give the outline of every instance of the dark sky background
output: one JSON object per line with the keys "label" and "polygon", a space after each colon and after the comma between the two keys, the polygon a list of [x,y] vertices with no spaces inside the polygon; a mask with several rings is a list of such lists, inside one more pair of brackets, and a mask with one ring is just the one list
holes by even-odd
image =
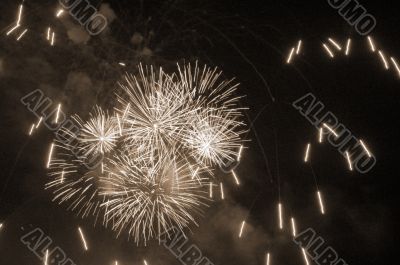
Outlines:
{"label": "dark sky background", "polygon": [[[215,264],[264,264],[266,250],[272,253],[271,265],[305,264],[301,252],[291,239],[289,217],[294,215],[299,230],[311,227],[350,265],[367,264],[384,264],[396,258],[397,222],[398,177],[399,79],[395,70],[385,71],[377,54],[370,53],[366,38],[361,36],[325,1],[144,1],[105,1],[94,4],[112,21],[106,31],[98,37],[91,38],[68,16],[58,20],[53,17],[58,2],[26,0],[23,25],[29,28],[27,35],[19,42],[5,34],[14,20],[18,5],[18,1],[2,0],[0,4],[0,167],[0,222],[5,223],[0,233],[0,265],[43,264],[18,239],[30,228],[40,227],[53,239],[54,245],[60,246],[77,265],[111,264],[116,259],[121,265],[142,264],[143,257],[152,265],[181,264],[167,250],[156,244],[146,247],[138,247],[124,238],[115,239],[114,233],[86,219],[82,220],[61,206],[52,203],[50,193],[43,188],[48,178],[44,169],[45,157],[53,135],[43,127],[32,137],[27,136],[30,125],[37,120],[20,102],[20,98],[38,87],[56,102],[62,102],[66,113],[85,115],[96,103],[110,109],[113,105],[115,84],[125,71],[136,72],[135,66],[140,62],[162,66],[172,71],[176,62],[198,62],[221,68],[227,77],[236,77],[241,84],[240,93],[247,95],[242,105],[249,106],[248,123],[253,125],[248,136],[250,140],[243,154],[243,160],[237,170],[243,184],[239,189],[227,180],[227,200],[213,203],[199,220],[200,226],[194,227],[189,239]],[[330,144],[316,145],[317,131],[291,105],[292,101],[311,91],[358,137],[365,140],[377,158],[377,164],[369,174],[350,173],[343,158]],[[393,0],[382,3],[359,0],[378,22],[372,34],[379,48],[400,60],[399,18]],[[320,44],[332,36],[343,44],[349,36],[353,41],[351,55],[328,59]],[[310,166],[302,162],[306,142],[313,142],[311,158],[312,166],[323,194],[327,213],[321,217],[315,194],[315,186]],[[285,231],[277,230],[278,175],[280,177],[281,197],[284,207]],[[286,55],[301,37],[304,43],[302,55],[289,66],[285,64]],[[47,25],[53,25],[57,32],[57,44],[53,49],[42,39]],[[77,230],[79,224],[85,231],[91,251],[83,252]],[[242,239],[236,238],[241,223],[245,218],[248,224]],[[145,37],[142,43],[135,45],[130,41],[135,32]],[[273,103],[268,95],[266,83],[277,100]],[[118,66],[119,60],[128,63],[126,68]]]}

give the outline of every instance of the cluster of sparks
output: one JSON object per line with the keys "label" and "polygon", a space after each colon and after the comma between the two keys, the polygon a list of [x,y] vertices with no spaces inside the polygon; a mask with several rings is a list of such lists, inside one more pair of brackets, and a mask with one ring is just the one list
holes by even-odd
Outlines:
{"label": "cluster of sparks", "polygon": [[[175,74],[167,74],[161,68],[156,71],[153,67],[138,66],[139,75],[127,75],[119,84],[123,92],[117,95],[117,105],[111,114],[96,106],[87,121],[76,115],[71,117],[75,125],[80,129],[73,143],[57,138],[50,146],[46,163],[51,179],[45,187],[54,191],[54,202],[69,204],[69,209],[76,211],[79,216],[100,218],[103,224],[120,234],[126,231],[137,244],[153,239],[161,240],[160,236],[175,226],[182,230],[196,224],[196,217],[202,214],[203,210],[213,196],[213,189],[216,178],[213,170],[218,166],[240,159],[243,147],[242,134],[246,131],[242,116],[243,109],[239,105],[240,97],[236,95],[237,85],[231,80],[223,80],[220,72],[216,69],[189,65],[179,67]],[[72,130],[63,127],[59,130],[58,135],[69,136],[75,135]],[[88,168],[87,161],[96,156],[102,159],[95,165]],[[239,186],[239,179],[236,173],[232,171],[235,183]],[[80,227],[79,231],[86,250],[87,245]],[[221,199],[224,199],[223,184],[220,180]]]}

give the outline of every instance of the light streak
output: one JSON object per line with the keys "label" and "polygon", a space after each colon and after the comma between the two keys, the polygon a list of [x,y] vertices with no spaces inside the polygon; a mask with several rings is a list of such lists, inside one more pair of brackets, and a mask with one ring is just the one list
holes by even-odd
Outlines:
{"label": "light streak", "polygon": [[327,45],[323,43],[323,46],[324,48],[331,58],[334,58],[334,55]]}
{"label": "light streak", "polygon": [[343,49],[342,48],[336,41],[331,38],[328,38],[329,42],[331,42],[339,51]]}
{"label": "light streak", "polygon": [[52,159],[52,155],[54,147],[54,143],[52,143],[50,147],[49,153],[48,155],[48,159],[46,168],[50,168],[51,161]]}
{"label": "light streak", "polygon": [[232,171],[231,171],[237,185],[239,186],[240,184],[239,180],[235,172],[234,171],[233,169]]}
{"label": "light streak", "polygon": [[243,150],[243,145],[240,145],[240,146],[237,156],[237,161],[239,162],[241,158],[242,148]]}
{"label": "light streak", "polygon": [[322,143],[323,141],[323,130],[322,126],[319,130],[319,143]]}
{"label": "light streak", "polygon": [[56,125],[58,122],[60,112],[61,108],[61,104],[58,104],[56,115],[55,120]]}
{"label": "light streak", "polygon": [[52,32],[51,41],[51,46],[54,46],[55,42],[55,32]]}
{"label": "light streak", "polygon": [[282,206],[280,202],[278,205],[279,224],[279,228],[282,229],[283,229],[283,225],[282,214]]}
{"label": "light streak", "polygon": [[125,67],[127,65],[125,63],[121,62],[119,62],[119,66],[120,65]]}
{"label": "light streak", "polygon": [[35,124],[32,124],[31,129],[30,127],[29,135],[32,135],[33,131],[35,127]]}
{"label": "light streak", "polygon": [[302,249],[303,256],[306,263],[306,265],[309,265],[309,260],[308,262],[307,254],[304,248],[300,248]]}
{"label": "light streak", "polygon": [[209,184],[209,197],[212,198],[213,198],[213,184],[211,181]]}
{"label": "light streak", "polygon": [[119,131],[120,136],[122,136],[122,130],[121,123],[120,119],[119,114],[116,114],[117,120]]}
{"label": "light streak", "polygon": [[224,200],[224,193],[223,184],[221,181],[220,185],[221,199]]}
{"label": "light streak", "polygon": [[51,28],[49,27],[48,26],[47,33],[47,40],[50,41]]}
{"label": "light streak", "polygon": [[325,214],[324,206],[323,203],[322,196],[320,191],[317,191],[318,201],[319,199],[320,210],[322,214]]}
{"label": "light streak", "polygon": [[241,238],[243,231],[244,228],[246,223],[245,222],[244,220],[241,224],[239,235],[238,237]]}
{"label": "light streak", "polygon": [[29,29],[26,29],[18,36],[17,41],[18,41],[25,35],[28,30]]}
{"label": "light streak", "polygon": [[330,127],[326,124],[324,122],[323,126],[329,130],[335,137],[338,137],[338,134]]}
{"label": "light streak", "polygon": [[64,177],[65,173],[64,168],[61,173],[61,179],[60,180],[62,184],[64,181]]}
{"label": "light streak", "polygon": [[367,37],[369,42],[372,53],[373,52],[377,51],[376,50],[374,43],[371,37],[369,36]]}
{"label": "light streak", "polygon": [[1,231],[3,227],[3,223],[0,223],[0,229]]}
{"label": "light streak", "polygon": [[84,247],[85,251],[88,251],[88,247],[83,233],[81,228],[79,226],[78,228],[81,239],[82,242]]}
{"label": "light streak", "polygon": [[145,259],[144,261],[144,265],[148,265],[147,261]]}
{"label": "light streak", "polygon": [[266,258],[266,265],[270,265],[270,253],[267,253]]}
{"label": "light streak", "polygon": [[6,34],[7,36],[13,32],[15,30],[21,26],[19,25],[15,25],[14,27],[9,30]]}
{"label": "light streak", "polygon": [[292,216],[291,220],[292,228],[292,234],[294,238],[296,235],[296,227],[294,218]]}
{"label": "light streak", "polygon": [[390,69],[389,68],[389,65],[387,61],[385,56],[382,51],[379,50],[378,52],[383,63],[386,70]]}
{"label": "light streak", "polygon": [[44,265],[48,265],[48,256],[49,252],[48,254],[48,249],[47,249],[45,254]]}
{"label": "light streak", "polygon": [[305,155],[304,160],[304,162],[308,162],[309,157],[309,153],[311,145],[309,144],[307,144]]}
{"label": "light streak", "polygon": [[299,53],[300,53],[302,45],[302,40],[299,40],[296,51],[297,56]]}
{"label": "light streak", "polygon": [[36,126],[36,129],[39,127],[43,119],[43,117],[40,117],[38,122]]}
{"label": "light streak", "polygon": [[398,74],[400,78],[400,68],[398,64],[394,58],[392,57],[390,58],[396,69],[398,73]]}
{"label": "light streak", "polygon": [[373,157],[372,156],[369,150],[366,146],[362,140],[360,140],[360,143],[365,151],[369,157]]}
{"label": "light streak", "polygon": [[21,4],[19,7],[19,8],[16,24],[11,30],[6,33],[7,36],[13,32],[15,30],[20,27],[20,23],[23,9],[23,5]]}
{"label": "light streak", "polygon": [[60,17],[64,12],[64,11],[65,10],[61,9],[57,11],[59,12],[56,13],[56,17]]}
{"label": "light streak", "polygon": [[351,43],[351,39],[348,39],[347,41],[345,54],[346,56],[349,55]]}
{"label": "light streak", "polygon": [[293,54],[295,50],[295,48],[292,48],[290,52],[287,60],[287,64],[291,64],[290,63],[292,59]]}
{"label": "light streak", "polygon": [[353,171],[352,162],[349,154],[347,150],[346,153],[345,151],[346,156],[350,171]]}

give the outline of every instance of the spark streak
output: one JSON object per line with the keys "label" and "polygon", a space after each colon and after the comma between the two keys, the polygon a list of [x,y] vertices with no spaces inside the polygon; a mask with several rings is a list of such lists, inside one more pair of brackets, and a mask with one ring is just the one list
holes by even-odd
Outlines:
{"label": "spark streak", "polygon": [[25,35],[28,30],[29,29],[26,29],[18,36],[17,41],[18,41]]}
{"label": "spark streak", "polygon": [[293,217],[291,218],[292,230],[292,234],[294,238],[296,235],[296,230],[295,221]]}
{"label": "spark streak", "polygon": [[52,143],[50,147],[49,153],[48,155],[48,159],[46,168],[50,168],[51,161],[52,159],[52,155],[54,147],[54,143]]}
{"label": "spark streak", "polygon": [[319,199],[320,210],[322,214],[325,214],[324,206],[323,203],[322,196],[320,192],[321,191],[317,191],[318,201]]}
{"label": "spark streak", "polygon": [[221,181],[220,186],[221,198],[223,201],[224,197],[224,193],[223,184]]}
{"label": "spark streak", "polygon": [[239,149],[237,157],[237,161],[239,162],[241,158],[242,148],[243,150],[243,145],[241,145]]}
{"label": "spark streak", "polygon": [[300,53],[302,45],[302,40],[299,40],[296,51],[297,56],[299,53]]}
{"label": "spark streak", "polygon": [[241,224],[239,235],[238,237],[241,238],[245,224],[246,224],[244,220]]}
{"label": "spark streak", "polygon": [[346,56],[349,55],[351,42],[351,39],[348,39],[347,41],[345,54]]}
{"label": "spark streak", "polygon": [[293,54],[295,50],[295,48],[292,48],[289,55],[287,60],[287,64],[291,64],[290,63],[292,59]]}
{"label": "spark streak", "polygon": [[49,252],[48,254],[48,249],[47,249],[45,254],[44,265],[48,265],[48,256]]}
{"label": "spark streak", "polygon": [[345,152],[349,167],[350,171],[352,171],[353,170],[352,163],[350,156],[347,150],[346,152]]}
{"label": "spark streak", "polygon": [[373,157],[372,156],[369,150],[366,146],[362,140],[360,140],[360,144],[361,144],[363,148],[366,152],[369,157]]}
{"label": "spark streak", "polygon": [[270,253],[267,253],[266,258],[266,265],[270,265]]}
{"label": "spark streak", "polygon": [[0,223],[0,229],[1,231],[3,227],[3,223]]}
{"label": "spark streak", "polygon": [[51,41],[51,46],[54,46],[55,42],[55,32],[52,32]]}
{"label": "spark streak", "polygon": [[332,134],[334,134],[335,137],[338,137],[338,134],[330,127],[326,124],[324,122],[323,126],[329,130]]}
{"label": "spark streak", "polygon": [[31,129],[30,127],[29,135],[32,135],[33,131],[35,127],[35,124],[32,124]]}
{"label": "spark streak", "polygon": [[378,52],[383,63],[386,70],[390,69],[389,68],[389,65],[387,61],[385,56],[382,51],[378,51]]}
{"label": "spark streak", "polygon": [[16,29],[20,27],[20,23],[23,9],[23,5],[21,4],[19,7],[19,8],[16,24],[12,29],[5,34],[8,36],[10,34]]}
{"label": "spark streak", "polygon": [[307,254],[304,248],[300,248],[302,249],[303,256],[306,263],[306,265],[309,265],[309,260],[308,262]]}
{"label": "spark streak", "polygon": [[278,205],[279,222],[279,228],[282,229],[283,229],[283,225],[282,214],[282,206],[280,202]]}
{"label": "spark streak", "polygon": [[88,247],[83,233],[80,227],[78,227],[79,232],[80,234],[81,240],[83,244],[85,251],[89,250],[88,249]]}
{"label": "spark streak", "polygon": [[43,119],[43,117],[40,117],[38,122],[36,126],[36,129],[39,127]]}
{"label": "spark streak", "polygon": [[331,42],[339,51],[343,49],[342,48],[336,41],[331,38],[328,38],[329,42]]}
{"label": "spark streak", "polygon": [[148,265],[147,261],[145,259],[144,261],[144,265]]}
{"label": "spark streak", "polygon": [[377,51],[376,50],[374,43],[371,37],[369,36],[367,37],[369,42],[372,53],[373,52]]}
{"label": "spark streak", "polygon": [[64,11],[65,10],[61,9],[57,11],[59,12],[56,13],[56,17],[60,17],[64,12]]}
{"label": "spark streak", "polygon": [[61,104],[58,104],[57,111],[55,119],[55,122],[57,125],[58,121],[61,108]]}
{"label": "spark streak", "polygon": [[394,58],[392,57],[390,58],[396,69],[398,73],[398,74],[400,78],[400,68],[398,64]]}
{"label": "spark streak", "polygon": [[334,55],[327,45],[323,43],[323,46],[324,48],[331,58],[334,58]]}
{"label": "spark streak", "polygon": [[305,155],[304,160],[304,162],[308,162],[309,157],[309,153],[311,145],[309,144],[307,144]]}
{"label": "spark streak", "polygon": [[209,184],[209,197],[212,198],[213,198],[213,184],[211,181]]}
{"label": "spark streak", "polygon": [[239,180],[235,172],[233,170],[231,171],[237,185],[239,186],[240,184]]}
{"label": "spark streak", "polygon": [[319,143],[322,143],[323,141],[323,130],[322,126],[319,130]]}

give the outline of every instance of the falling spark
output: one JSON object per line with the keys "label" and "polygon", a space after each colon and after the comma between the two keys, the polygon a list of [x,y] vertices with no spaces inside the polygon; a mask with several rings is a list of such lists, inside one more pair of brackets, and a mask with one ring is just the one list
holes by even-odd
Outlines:
{"label": "falling spark", "polygon": [[55,32],[52,32],[51,42],[51,46],[54,46],[55,42]]}
{"label": "falling spark", "polygon": [[270,253],[267,253],[266,258],[266,265],[270,265]]}
{"label": "falling spark", "polygon": [[349,154],[346,150],[345,154],[346,152],[346,155],[349,167],[350,171],[354,170],[353,169],[351,159]]}
{"label": "falling spark", "polygon": [[338,134],[330,127],[326,124],[324,122],[323,126],[328,129],[331,133],[335,135],[335,137],[338,137]]}
{"label": "falling spark", "polygon": [[293,54],[295,50],[295,48],[292,48],[290,52],[289,56],[287,60],[287,64],[290,64]]}
{"label": "falling spark", "polygon": [[299,53],[300,53],[302,44],[302,40],[299,40],[296,51],[297,56]]}
{"label": "falling spark", "polygon": [[19,25],[15,25],[14,27],[10,29],[11,30],[6,33],[7,36],[13,32],[15,30],[21,26]]}
{"label": "falling spark", "polygon": [[322,214],[325,214],[324,206],[323,203],[322,196],[320,192],[321,191],[317,191],[317,195],[319,200],[320,209]]}
{"label": "falling spark", "polygon": [[122,62],[119,62],[119,65],[124,66],[126,66],[126,64]]}
{"label": "falling spark", "polygon": [[52,156],[54,145],[54,143],[52,143],[50,149],[48,157],[47,166],[45,167],[49,168],[51,163]]}
{"label": "falling spark", "polygon": [[240,160],[243,147],[243,145],[241,145],[238,152],[237,159],[238,163]]}
{"label": "falling spark", "polygon": [[61,173],[61,179],[60,180],[62,184],[64,181],[64,177],[65,173],[64,168]]}
{"label": "falling spark", "polygon": [[323,130],[322,126],[319,130],[319,143],[322,143],[323,141]]}
{"label": "falling spark", "polygon": [[212,198],[213,198],[213,185],[211,181],[209,184],[209,197]]}
{"label": "falling spark", "polygon": [[65,10],[61,9],[56,13],[56,17],[60,17],[64,12],[64,11]]}
{"label": "falling spark", "polygon": [[376,50],[375,46],[371,37],[369,36],[368,35],[368,39],[372,52],[375,52]]}
{"label": "falling spark", "polygon": [[3,227],[3,223],[0,223],[0,229],[1,231]]}
{"label": "falling spark", "polygon": [[282,207],[281,203],[278,204],[279,220],[279,228],[282,229],[283,229],[282,213]]}
{"label": "falling spark", "polygon": [[303,253],[304,259],[306,263],[306,265],[309,265],[309,263],[306,252],[304,248],[301,248]]}
{"label": "falling spark", "polygon": [[304,162],[308,162],[310,148],[310,144],[307,144],[305,155],[304,160]]}
{"label": "falling spark", "polygon": [[366,152],[369,157],[373,157],[372,156],[370,152],[362,140],[360,140],[360,142],[362,146]]}
{"label": "falling spark", "polygon": [[115,261],[115,265],[118,265],[118,261]]}
{"label": "falling spark", "polygon": [[323,44],[323,46],[331,58],[334,58],[334,54],[332,52],[326,44]]}
{"label": "falling spark", "polygon": [[148,265],[147,261],[145,259],[144,261],[144,265]]}
{"label": "falling spark", "polygon": [[241,238],[245,224],[246,224],[244,220],[241,224],[239,235],[239,238]]}
{"label": "falling spark", "polygon": [[35,124],[32,124],[31,129],[30,127],[29,135],[32,135],[33,131],[35,127]]}
{"label": "falling spark", "polygon": [[57,125],[58,121],[61,108],[61,104],[58,104],[57,111],[55,119],[55,122]]}
{"label": "falling spark", "polygon": [[342,50],[342,47],[335,41],[331,38],[328,38],[329,42],[331,42],[339,51]]}
{"label": "falling spark", "polygon": [[23,5],[22,4],[19,6],[19,10],[17,18],[16,25],[5,34],[8,36],[10,34],[16,29],[20,27],[21,16],[22,16]]}
{"label": "falling spark", "polygon": [[50,37],[51,29],[52,28],[48,27],[47,32],[47,40],[50,41]]}
{"label": "falling spark", "polygon": [[122,130],[120,118],[118,113],[117,116],[116,114],[117,120],[119,131],[120,136],[122,136]]}
{"label": "falling spark", "polygon": [[233,170],[231,171],[237,185],[239,186],[240,184],[239,180],[237,176]]}
{"label": "falling spark", "polygon": [[349,55],[351,42],[351,39],[348,39],[347,41],[345,54],[346,56]]}
{"label": "falling spark", "polygon": [[40,117],[38,122],[36,126],[36,129],[39,127],[43,119],[43,117]]}
{"label": "falling spark", "polygon": [[295,238],[296,234],[296,230],[295,221],[293,217],[291,218],[292,230],[292,234]]}
{"label": "falling spark", "polygon": [[387,70],[389,69],[389,65],[387,61],[385,56],[382,51],[378,51],[379,54],[381,58],[383,63],[384,63],[385,69]]}
{"label": "falling spark", "polygon": [[45,254],[44,265],[48,265],[48,249],[47,249]]}
{"label": "falling spark", "polygon": [[224,199],[224,192],[223,188],[223,184],[221,181],[220,185],[221,197],[221,199]]}
{"label": "falling spark", "polygon": [[83,233],[80,227],[78,227],[79,232],[80,234],[81,240],[83,244],[85,250],[87,251],[88,249],[88,247]]}
{"label": "falling spark", "polygon": [[400,68],[396,61],[392,56],[391,58],[390,58],[396,69],[398,73],[398,74],[400,78]]}
{"label": "falling spark", "polygon": [[29,29],[26,29],[18,36],[17,41],[18,41],[25,35],[28,30]]}

